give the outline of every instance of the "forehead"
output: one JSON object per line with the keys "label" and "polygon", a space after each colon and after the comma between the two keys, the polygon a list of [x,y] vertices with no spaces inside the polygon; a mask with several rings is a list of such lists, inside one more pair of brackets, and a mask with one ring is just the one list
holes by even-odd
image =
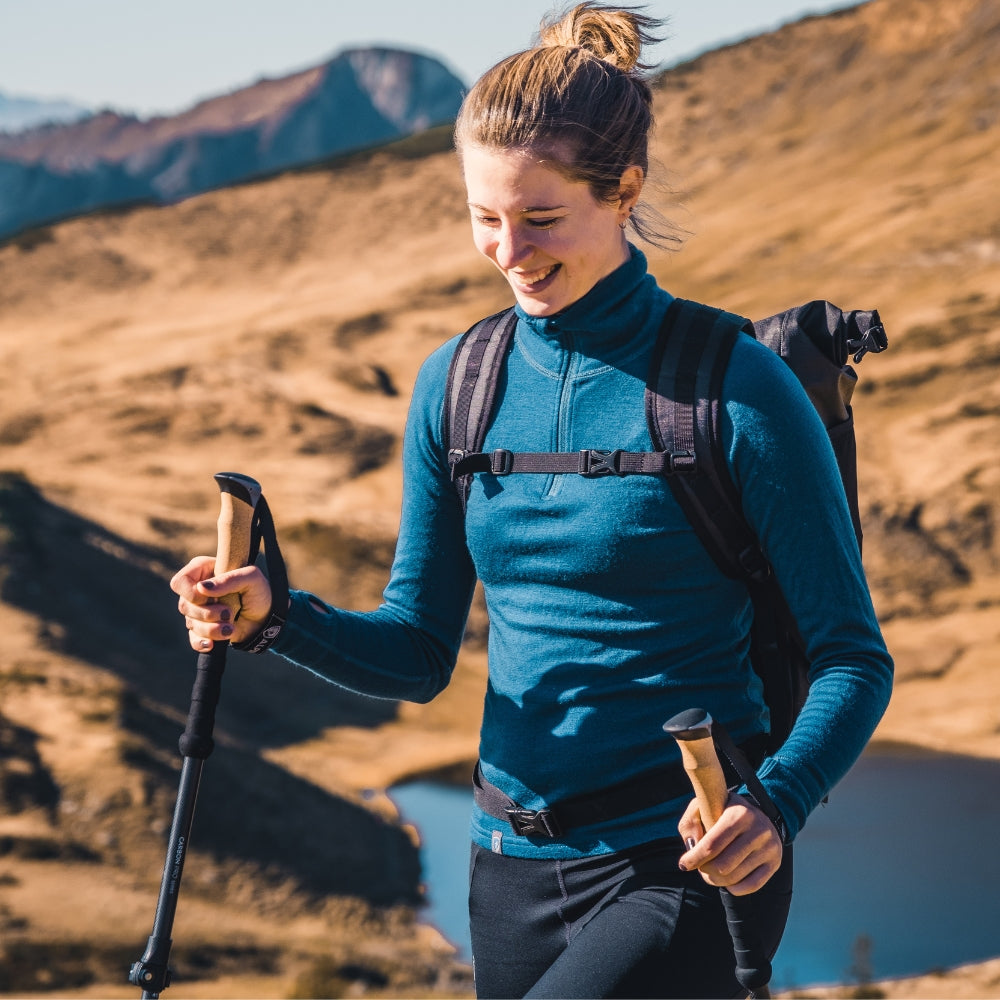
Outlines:
{"label": "forehead", "polygon": [[491,149],[479,146],[468,146],[462,150],[462,168],[470,205],[499,209],[523,211],[532,207],[552,207],[577,204],[583,199],[594,200],[586,183],[572,180],[550,160],[539,154],[524,150]]}

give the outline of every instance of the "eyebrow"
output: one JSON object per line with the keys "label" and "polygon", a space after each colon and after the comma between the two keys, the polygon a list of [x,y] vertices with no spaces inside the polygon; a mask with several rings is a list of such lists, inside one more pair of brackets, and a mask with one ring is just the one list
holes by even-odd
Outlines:
{"label": "eyebrow", "polygon": [[[562,210],[568,206],[562,205],[555,205],[551,206],[529,206],[519,210],[523,213],[548,212]],[[476,203],[469,202],[467,204],[469,208],[485,212],[492,211],[485,206],[480,205]]]}

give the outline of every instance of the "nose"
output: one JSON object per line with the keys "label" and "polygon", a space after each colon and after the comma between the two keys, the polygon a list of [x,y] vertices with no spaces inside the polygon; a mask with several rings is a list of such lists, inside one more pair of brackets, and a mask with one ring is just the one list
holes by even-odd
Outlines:
{"label": "nose", "polygon": [[533,249],[529,235],[521,227],[510,225],[503,225],[497,234],[494,256],[496,263],[502,268],[506,270],[514,267],[529,257]]}

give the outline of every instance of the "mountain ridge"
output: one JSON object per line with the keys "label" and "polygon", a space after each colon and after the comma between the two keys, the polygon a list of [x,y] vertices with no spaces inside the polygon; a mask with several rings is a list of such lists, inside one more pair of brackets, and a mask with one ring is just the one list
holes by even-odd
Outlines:
{"label": "mountain ridge", "polygon": [[20,94],[13,94],[0,91],[0,136],[7,134],[14,134],[49,124],[64,124],[92,114],[92,109],[67,99],[43,98]]}
{"label": "mountain ridge", "polygon": [[464,85],[438,60],[420,53],[384,48],[346,49],[320,66],[210,98],[181,113],[147,120],[106,110],[74,124],[46,126],[0,138],[0,238],[31,226],[104,207],[139,201],[167,202],[225,185],[399,138],[452,119],[456,115]]}

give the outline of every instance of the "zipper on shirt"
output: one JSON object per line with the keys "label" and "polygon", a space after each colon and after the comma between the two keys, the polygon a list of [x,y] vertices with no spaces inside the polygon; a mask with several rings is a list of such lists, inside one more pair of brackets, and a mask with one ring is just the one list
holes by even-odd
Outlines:
{"label": "zipper on shirt", "polygon": [[[555,438],[553,452],[568,450],[564,445],[570,438],[571,403],[573,391],[572,376],[574,372],[575,342],[573,335],[567,331],[565,335],[564,350],[564,359],[560,372],[560,388],[556,414]],[[549,475],[541,496],[548,498],[558,496],[563,476]]]}

